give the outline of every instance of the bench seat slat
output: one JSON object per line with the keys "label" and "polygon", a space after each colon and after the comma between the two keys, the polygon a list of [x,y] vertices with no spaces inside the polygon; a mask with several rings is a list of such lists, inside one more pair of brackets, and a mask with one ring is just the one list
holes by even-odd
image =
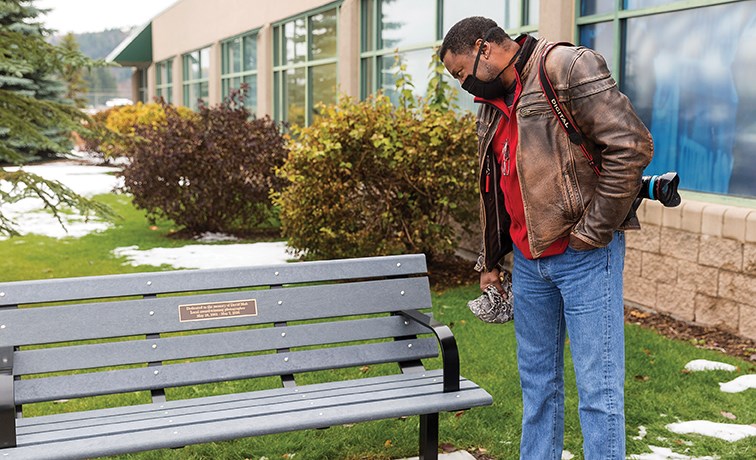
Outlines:
{"label": "bench seat slat", "polygon": [[[110,455],[131,451],[133,443],[137,440],[143,448],[150,449],[177,447],[202,442],[210,442],[303,429],[317,428],[357,422],[444,411],[451,411],[490,404],[492,398],[483,390],[466,382],[462,391],[451,393],[442,393],[442,384],[436,383],[434,388],[411,395],[399,395],[388,404],[385,399],[390,393],[364,393],[362,398],[338,397],[322,399],[320,406],[278,413],[259,411],[257,416],[252,410],[249,419],[227,418],[207,418],[197,417],[191,424],[175,425],[187,419],[176,418],[173,425],[164,420],[156,420],[144,430],[131,431],[103,436],[87,435],[85,429],[81,434],[83,438],[74,440],[66,439],[49,444],[29,445],[26,437],[22,434],[20,447],[13,450],[7,458],[15,459],[75,458]],[[236,415],[241,417],[245,409],[239,409]]]}
{"label": "bench seat slat", "polygon": [[[0,333],[0,346],[17,346],[152,334],[313,319],[363,314],[373,314],[401,310],[431,308],[431,304],[427,277],[287,288],[283,289],[233,292],[190,296],[180,296],[62,306],[0,310],[0,324],[5,326]],[[178,305],[245,300],[256,299],[258,315],[200,321],[178,322]]]}
{"label": "bench seat slat", "polygon": [[281,388],[262,390],[240,394],[228,394],[189,399],[171,400],[161,403],[155,403],[132,406],[124,406],[100,409],[83,412],[66,413],[22,418],[17,420],[17,426],[32,430],[36,427],[52,423],[56,424],[71,421],[85,421],[92,417],[98,418],[127,416],[133,414],[151,413],[159,409],[172,414],[174,410],[198,410],[203,406],[233,403],[238,400],[262,400],[292,393],[308,398],[315,394],[324,394],[342,391],[347,388],[354,392],[363,392],[378,391],[395,386],[408,385],[413,386],[427,379],[443,379],[443,370],[428,370],[421,372],[402,374],[395,374],[373,377],[367,377],[346,381],[333,381],[290,388]]}
{"label": "bench seat slat", "polygon": [[[19,440],[25,444],[35,444],[45,442],[56,442],[68,439],[136,432],[163,427],[179,427],[207,422],[258,417],[264,415],[283,415],[308,409],[319,409],[326,410],[365,401],[395,401],[403,399],[442,393],[441,380],[436,384],[427,379],[414,386],[397,387],[369,392],[349,393],[349,387],[344,387],[341,392],[333,392],[327,395],[313,394],[308,398],[302,398],[295,394],[290,394],[272,399],[268,402],[239,400],[221,405],[206,405],[194,411],[157,411],[153,413],[142,413],[116,421],[111,418],[93,419],[77,424],[73,422],[47,425],[44,430],[36,430],[30,433],[23,429],[19,433]],[[468,381],[460,381],[460,392],[475,390],[477,386]]]}
{"label": "bench seat slat", "polygon": [[74,278],[68,279],[40,280],[0,283],[0,306],[75,300],[94,298],[160,294],[174,292],[207,290],[357,279],[403,276],[427,273],[425,257],[420,255],[393,256],[327,261],[304,262],[256,267],[241,267],[233,269],[204,269]]}
{"label": "bench seat slat", "polygon": [[391,362],[398,362],[435,357],[438,353],[437,341],[432,338],[399,341],[316,349],[279,354],[272,354],[167,365],[156,368],[142,368],[99,372],[64,376],[24,379],[17,381],[15,387],[15,404],[20,404],[146,390],[161,389],[173,387],[268,376],[280,375]]}
{"label": "bench seat slat", "polygon": [[271,328],[194,335],[146,340],[134,340],[97,344],[37,349],[16,352],[14,356],[14,371],[16,375],[37,374],[82,369],[87,369],[214,356],[325,344],[330,344],[424,334],[429,332],[425,327],[415,322],[410,322],[399,316],[385,316],[372,318]]}

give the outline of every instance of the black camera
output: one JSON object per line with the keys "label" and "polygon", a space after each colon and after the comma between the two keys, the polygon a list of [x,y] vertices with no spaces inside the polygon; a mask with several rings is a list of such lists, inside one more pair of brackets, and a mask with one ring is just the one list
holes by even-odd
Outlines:
{"label": "black camera", "polygon": [[677,207],[681,202],[681,198],[678,192],[679,178],[677,172],[668,172],[661,175],[643,176],[641,189],[638,195],[639,198],[644,198],[659,201],[664,207]]}

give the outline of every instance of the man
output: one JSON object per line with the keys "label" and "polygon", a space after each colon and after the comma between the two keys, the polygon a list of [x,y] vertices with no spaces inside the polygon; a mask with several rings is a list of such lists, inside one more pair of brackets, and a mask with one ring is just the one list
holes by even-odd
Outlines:
{"label": "man", "polygon": [[596,169],[562,128],[539,82],[539,62],[549,43],[524,35],[513,41],[492,19],[471,16],[451,27],[438,53],[446,68],[480,104],[477,118],[483,246],[476,269],[480,271],[481,289],[493,284],[501,291],[500,264],[505,254],[514,251],[513,285],[518,364],[523,400],[521,459],[533,460],[560,459],[563,446],[564,416],[564,347],[567,330],[576,373],[585,459],[625,459],[623,290],[624,230],[640,226],[631,208],[640,188],[642,171],[652,158],[653,147],[651,136],[613,80],[603,58],[589,48],[557,45],[548,54],[544,65],[569,122],[574,122],[587,144],[586,155],[596,159]]}

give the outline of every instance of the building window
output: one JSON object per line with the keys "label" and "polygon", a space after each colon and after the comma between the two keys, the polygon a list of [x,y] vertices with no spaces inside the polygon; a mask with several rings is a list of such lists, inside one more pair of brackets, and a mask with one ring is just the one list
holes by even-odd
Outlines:
{"label": "building window", "polygon": [[274,119],[302,126],[310,124],[316,114],[318,103],[330,104],[337,102],[337,71],[338,7],[330,6],[273,26],[274,54]]}
{"label": "building window", "polygon": [[208,89],[209,71],[210,61],[209,57],[210,53],[210,47],[202,49],[183,55],[183,104],[195,110],[198,108],[198,103],[199,99],[206,100],[209,94]]}
{"label": "building window", "polygon": [[[637,112],[651,132],[655,145],[655,156],[645,173],[652,175],[677,170],[681,179],[680,188],[697,191],[756,197],[756,110],[756,95],[750,78],[756,68],[756,7],[756,2],[742,1],[699,3],[652,0],[626,0],[621,3],[624,9],[615,8],[608,17],[605,13],[578,18],[580,44],[598,49],[613,66],[622,91],[630,98]],[[581,4],[579,11],[593,14],[593,8],[584,9]],[[706,60],[700,57],[701,49],[706,49]]]}
{"label": "building window", "polygon": [[149,97],[148,90],[148,74],[147,69],[137,69],[139,81],[138,86],[138,101],[145,103],[148,102]]}
{"label": "building window", "polygon": [[173,91],[173,81],[172,74],[173,58],[156,63],[156,96],[159,98],[163,98],[165,102],[169,104],[173,103],[172,95]]}
{"label": "building window", "polygon": [[221,72],[222,98],[227,98],[232,89],[240,89],[243,83],[247,85],[247,89],[243,102],[248,111],[254,114],[257,109],[257,33],[249,33],[223,42],[221,46],[222,59]]}
{"label": "building window", "polygon": [[[361,56],[361,96],[364,98],[380,89],[397,104],[398,95],[395,89],[397,62],[406,66],[406,73],[412,78],[414,96],[421,97],[425,95],[429,78],[428,67],[436,47],[440,45],[444,35],[457,21],[470,16],[485,16],[494,20],[514,37],[522,33],[535,33],[537,29],[539,0],[520,0],[505,2],[498,0],[481,0],[472,3],[466,0],[361,0],[362,31]],[[449,77],[449,81],[458,89],[458,103],[463,109],[474,110],[472,97],[462,91],[459,83]]]}

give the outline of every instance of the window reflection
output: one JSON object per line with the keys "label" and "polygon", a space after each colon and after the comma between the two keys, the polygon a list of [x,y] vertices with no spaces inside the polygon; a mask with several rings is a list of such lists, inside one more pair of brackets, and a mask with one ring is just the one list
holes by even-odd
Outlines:
{"label": "window reflection", "polygon": [[248,35],[243,38],[243,55],[243,71],[257,70],[257,35]]}
{"label": "window reflection", "polygon": [[655,156],[647,171],[654,174],[674,169],[680,173],[682,188],[701,191],[756,196],[756,110],[756,90],[752,82],[753,71],[756,67],[756,49],[752,46],[756,41],[756,2],[740,2],[676,12],[627,19],[623,90],[632,100],[639,114],[650,129],[655,143]]}
{"label": "window reflection", "polygon": [[580,45],[590,48],[596,51],[604,57],[611,71],[611,69],[614,58],[614,30],[612,22],[605,22],[580,27]]}
{"label": "window reflection", "polygon": [[306,97],[306,69],[303,67],[286,71],[285,80],[284,108],[286,112],[285,120],[291,124],[295,124],[303,127],[305,123]]}
{"label": "window reflection", "polygon": [[678,2],[681,0],[624,0],[624,9],[638,9],[651,7],[669,4]]}
{"label": "window reflection", "polygon": [[381,30],[381,44],[378,48],[399,48],[409,45],[427,43],[433,43],[436,39],[436,0],[384,0],[381,4],[380,26]]}
{"label": "window reflection", "polygon": [[336,64],[329,64],[313,67],[311,70],[313,108],[317,115],[317,103],[331,104],[335,103],[337,99],[337,73]]}
{"label": "window reflection", "polygon": [[[425,96],[427,89],[428,71],[428,65],[432,58],[433,49],[423,49],[399,54],[400,64],[406,65],[406,69],[404,73],[411,77],[413,94],[416,98]],[[395,85],[398,68],[395,55],[387,55],[382,57],[381,62],[381,69],[380,80],[381,88],[394,104],[398,104],[399,96]]]}
{"label": "window reflection", "polygon": [[580,16],[587,16],[597,14],[614,13],[615,5],[617,4],[616,0],[582,0],[580,4]]}
{"label": "window reflection", "polygon": [[285,24],[284,29],[284,39],[285,61],[290,64],[306,61],[307,42],[305,19],[301,18]]}
{"label": "window reflection", "polygon": [[[471,3],[465,0],[461,1],[457,0],[448,0],[443,2],[443,34],[445,35],[453,25],[462,19],[473,16],[483,16],[494,20],[500,25],[504,25],[505,9],[505,3],[500,0],[481,0]],[[513,4],[518,2],[509,2]]]}
{"label": "window reflection", "polygon": [[336,26],[337,22],[336,9],[328,12],[316,15],[310,18],[311,42],[311,59],[315,60],[325,58],[336,57],[337,53],[337,43]]}

